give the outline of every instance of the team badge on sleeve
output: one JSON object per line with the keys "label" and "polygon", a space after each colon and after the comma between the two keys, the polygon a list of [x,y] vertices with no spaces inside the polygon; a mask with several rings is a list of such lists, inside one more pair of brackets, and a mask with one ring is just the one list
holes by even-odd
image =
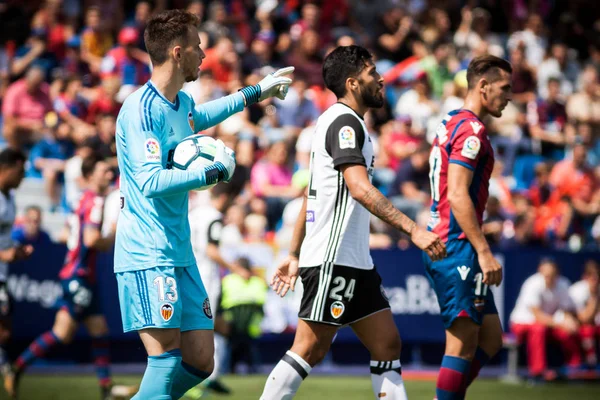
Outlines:
{"label": "team badge on sleeve", "polygon": [[193,115],[191,111],[188,114],[188,122],[190,127],[195,134],[195,127],[193,117]]}
{"label": "team badge on sleeve", "polygon": [[161,153],[160,146],[159,142],[155,139],[151,138],[148,138],[145,142],[145,155],[146,161],[160,161],[161,159]]}
{"label": "team badge on sleeve", "polygon": [[481,143],[478,137],[474,136],[470,136],[465,140],[462,151],[461,150],[461,155],[472,160],[476,159],[481,147]]}
{"label": "team badge on sleeve", "polygon": [[349,126],[345,126],[340,129],[339,134],[339,145],[340,149],[345,149],[349,148],[352,149],[356,147],[356,136],[355,132],[353,128]]}
{"label": "team badge on sleeve", "polygon": [[203,305],[202,307],[205,314],[207,318],[211,319],[213,318],[210,304],[210,300],[207,298],[206,298],[203,303]]}
{"label": "team badge on sleeve", "polygon": [[345,310],[345,307],[343,303],[339,301],[336,301],[331,304],[330,309],[331,314],[333,318],[338,319],[341,317]]}
{"label": "team badge on sleeve", "polygon": [[164,303],[161,307],[160,311],[162,316],[163,320],[168,321],[172,318],[174,310],[174,309],[172,305],[168,303]]}

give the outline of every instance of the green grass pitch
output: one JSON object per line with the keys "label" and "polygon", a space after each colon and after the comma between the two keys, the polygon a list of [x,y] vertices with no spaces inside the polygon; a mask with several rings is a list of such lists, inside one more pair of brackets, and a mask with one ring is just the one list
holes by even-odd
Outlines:
{"label": "green grass pitch", "polygon": [[[600,400],[600,384],[581,384],[575,383],[553,384],[531,387],[501,383],[494,380],[478,380],[469,391],[467,399],[498,400]],[[99,399],[99,393],[94,376],[34,375],[25,375],[22,381],[20,400],[94,400]],[[350,400],[368,400],[374,398],[369,377],[329,376],[311,376],[303,384],[296,397],[299,400],[329,400],[333,399]],[[226,376],[224,382],[235,391],[231,396],[219,396],[213,395],[202,398],[229,400],[258,400],[262,390],[266,376],[257,375],[253,376]],[[410,400],[432,400],[434,396],[435,383],[430,381],[407,381],[406,386]],[[115,382],[121,384],[139,384],[140,376],[116,376]],[[0,390],[0,399],[7,399],[6,394]]]}

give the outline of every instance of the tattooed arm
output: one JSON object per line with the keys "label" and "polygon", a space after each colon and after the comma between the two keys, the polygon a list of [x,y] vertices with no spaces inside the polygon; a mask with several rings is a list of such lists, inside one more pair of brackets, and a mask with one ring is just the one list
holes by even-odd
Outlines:
{"label": "tattooed arm", "polygon": [[393,206],[391,202],[376,188],[372,185],[368,177],[366,166],[353,164],[347,164],[340,167],[351,196],[371,213],[395,228],[409,235],[414,244],[428,253],[432,260],[437,260],[442,258],[446,255],[445,247],[437,235],[417,226],[415,222]]}

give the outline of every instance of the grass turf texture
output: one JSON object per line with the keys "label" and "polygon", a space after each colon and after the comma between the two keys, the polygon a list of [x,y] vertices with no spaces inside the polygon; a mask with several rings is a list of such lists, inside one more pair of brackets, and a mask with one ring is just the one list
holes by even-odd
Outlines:
{"label": "grass turf texture", "polygon": [[[494,380],[478,380],[469,391],[467,399],[504,400],[508,399],[513,400],[523,399],[532,400],[596,400],[600,399],[600,383],[592,384],[566,383],[529,387],[522,385],[505,384]],[[99,390],[94,376],[83,375],[79,376],[49,375],[25,375],[21,383],[20,400],[64,400],[99,399]],[[295,398],[299,400],[328,400],[332,399],[353,400],[373,399],[370,379],[366,377],[332,376],[311,376],[303,384]],[[267,376],[257,375],[255,376],[227,376],[222,380],[235,392],[230,396],[211,395],[204,398],[238,400],[258,400]],[[406,387],[410,400],[432,400],[434,396],[435,383],[431,381],[406,381]],[[141,376],[117,376],[114,381],[119,384],[138,384]],[[8,399],[3,389],[0,393],[0,400]]]}

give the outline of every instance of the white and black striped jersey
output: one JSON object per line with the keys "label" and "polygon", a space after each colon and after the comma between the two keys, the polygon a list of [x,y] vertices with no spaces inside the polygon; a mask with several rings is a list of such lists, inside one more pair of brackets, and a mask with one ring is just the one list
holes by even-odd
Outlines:
{"label": "white and black striped jersey", "polygon": [[[16,208],[14,199],[14,195],[12,192],[7,195],[1,192],[0,193],[0,250],[5,250],[14,246],[12,238],[12,229],[16,216]],[[6,282],[8,275],[8,263],[0,261],[0,282]]]}
{"label": "white and black striped jersey", "polygon": [[206,255],[206,251],[208,244],[212,244],[219,245],[221,235],[223,227],[223,218],[221,212],[211,206],[206,207],[201,207],[193,209],[189,214],[190,229],[192,246],[197,265],[203,282],[207,282],[215,279],[220,281],[219,266]]}
{"label": "white and black striped jersey", "polygon": [[369,251],[369,232],[370,212],[351,197],[340,168],[344,165],[351,164],[363,165],[368,169],[369,179],[372,178],[374,158],[373,146],[364,121],[349,107],[341,103],[335,103],[318,118],[311,148],[310,177],[306,217],[306,233],[300,252],[300,267],[312,267],[332,264],[367,270],[374,268]]}

